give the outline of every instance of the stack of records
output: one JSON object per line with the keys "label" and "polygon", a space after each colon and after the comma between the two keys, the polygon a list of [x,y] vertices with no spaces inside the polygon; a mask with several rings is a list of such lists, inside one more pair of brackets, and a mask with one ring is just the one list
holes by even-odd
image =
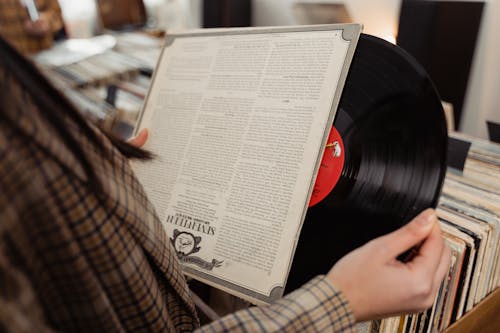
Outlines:
{"label": "stack of records", "polygon": [[121,53],[134,58],[142,62],[144,66],[151,69],[155,68],[157,60],[159,57],[163,45],[164,39],[153,37],[141,32],[126,32],[124,33],[116,34],[115,37],[117,41],[116,50]]}
{"label": "stack of records", "polygon": [[[69,40],[66,44],[57,46],[33,58],[50,81],[66,95],[85,116],[116,132],[120,135],[122,131],[115,131],[115,126],[129,128],[134,126],[140,109],[150,84],[150,78],[161,50],[163,40],[138,32],[125,32],[91,38],[87,40]],[[97,51],[95,52],[68,52],[72,44],[81,47],[88,45]],[[108,43],[98,49],[94,43],[103,41]],[[130,134],[128,129],[124,138]]]}
{"label": "stack of records", "polygon": [[500,285],[500,245],[499,241],[500,223],[500,145],[459,134],[451,134],[452,138],[466,143],[469,147],[462,170],[450,168],[447,172],[437,211],[445,239],[452,252],[452,260],[448,274],[441,286],[432,308],[422,313],[372,322],[371,332],[441,332],[464,315]]}
{"label": "stack of records", "polygon": [[76,88],[91,85],[97,85],[104,84],[117,79],[128,79],[141,71],[144,67],[144,63],[137,59],[115,51],[111,50],[75,63],[55,67],[54,71],[65,79],[69,85]]}

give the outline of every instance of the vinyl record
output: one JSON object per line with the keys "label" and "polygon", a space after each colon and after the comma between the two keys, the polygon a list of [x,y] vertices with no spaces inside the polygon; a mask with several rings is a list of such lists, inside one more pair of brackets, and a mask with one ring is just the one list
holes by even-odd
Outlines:
{"label": "vinyl record", "polygon": [[440,193],[446,170],[447,130],[440,98],[426,72],[412,57],[400,48],[381,39],[362,33],[353,59],[316,183],[311,202],[301,233],[288,280],[286,290],[290,291],[300,286],[314,276],[327,273],[335,262],[350,251],[372,239],[397,229],[427,208],[436,206]]}

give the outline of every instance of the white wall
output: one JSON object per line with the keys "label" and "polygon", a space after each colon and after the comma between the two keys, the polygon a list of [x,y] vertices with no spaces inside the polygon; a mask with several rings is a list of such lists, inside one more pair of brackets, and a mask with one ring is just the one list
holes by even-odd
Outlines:
{"label": "white wall", "polygon": [[[487,138],[485,120],[500,122],[500,0],[485,0],[486,4],[483,14],[483,21],[473,64],[467,93],[464,105],[461,130],[472,135]],[[355,0],[335,1],[303,0],[299,2],[318,2],[345,3],[354,21],[364,24],[364,32],[384,38],[396,33],[400,7],[400,0]],[[298,1],[294,0],[254,0],[254,7],[253,12],[255,25],[263,26],[270,25],[289,25],[297,23],[292,14],[291,6]]]}
{"label": "white wall", "polygon": [[96,26],[96,8],[94,0],[81,0],[77,1],[71,0],[59,0],[65,23],[66,30],[71,38],[87,38],[94,35]]}
{"label": "white wall", "polygon": [[293,4],[298,2],[335,3],[344,3],[353,20],[364,25],[364,32],[378,36],[383,38],[389,35],[395,35],[397,31],[397,25],[400,7],[400,0],[347,0],[343,1],[315,0],[304,0],[300,1],[294,0],[253,0],[253,9],[254,25],[260,26],[277,25],[290,25],[297,24],[296,20],[293,16],[291,8]]}
{"label": "white wall", "polygon": [[467,97],[465,101],[461,130],[472,135],[487,138],[487,131],[485,121],[490,120],[500,123],[500,1],[496,0],[490,0],[486,4],[480,36],[472,71]]}

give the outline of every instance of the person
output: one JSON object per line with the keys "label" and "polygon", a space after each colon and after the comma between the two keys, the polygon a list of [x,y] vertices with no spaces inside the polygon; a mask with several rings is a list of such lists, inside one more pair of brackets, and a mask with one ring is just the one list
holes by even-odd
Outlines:
{"label": "person", "polygon": [[[141,133],[131,144],[119,141],[85,120],[69,102],[51,86],[30,62],[18,56],[12,48],[0,38],[0,307],[0,332],[48,332],[52,331],[113,332],[163,332],[167,331],[238,332],[353,332],[356,322],[425,309],[431,305],[450,263],[450,252],[443,242],[435,212],[431,209],[425,211],[404,227],[370,242],[347,255],[335,264],[332,269],[271,305],[248,308],[226,316],[201,327],[189,288],[162,224],[130,166],[129,158],[149,158],[148,154],[136,147],[144,143],[147,133]],[[399,254],[419,244],[418,255],[404,264],[396,259]]]}
{"label": "person", "polygon": [[65,37],[64,23],[60,6],[57,0],[33,0],[38,10],[38,19],[31,19],[23,0],[0,0],[0,35],[13,45],[18,51],[24,54],[32,54],[51,47],[54,41]]}

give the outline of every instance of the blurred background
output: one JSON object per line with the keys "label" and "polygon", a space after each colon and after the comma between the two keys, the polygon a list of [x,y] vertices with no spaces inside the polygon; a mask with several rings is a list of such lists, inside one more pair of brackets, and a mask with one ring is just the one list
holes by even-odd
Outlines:
{"label": "blurred background", "polygon": [[[470,198],[468,192],[472,187],[475,192],[487,188],[478,198],[487,201],[489,211],[499,212],[498,201],[499,176],[491,170],[499,170],[498,145],[486,146],[483,141],[472,144],[453,139],[470,136],[500,142],[500,96],[497,92],[500,80],[500,0],[477,0],[459,1],[437,0],[346,0],[342,1],[314,0],[61,0],[26,0],[14,1],[0,0],[0,33],[26,55],[32,58],[42,71],[77,107],[85,115],[125,139],[131,136],[147,93],[166,35],[173,32],[194,29],[230,27],[305,25],[354,22],[363,24],[363,32],[382,38],[403,48],[422,64],[435,84],[442,100],[451,136],[452,152],[458,156],[463,170],[467,157],[469,173],[474,186],[458,191],[451,185],[457,176],[454,171],[448,174],[443,193],[451,197],[462,190],[465,194],[457,199],[461,204]],[[33,38],[23,30],[27,23],[35,23],[42,17],[50,18],[49,30],[43,29],[44,43],[33,43]],[[5,22],[14,22],[17,26],[9,30]],[[14,4],[19,7],[17,13],[7,6]],[[246,303],[233,305],[245,307]]]}
{"label": "blurred background", "polygon": [[[162,32],[186,29],[216,27],[265,26],[355,22],[363,24],[365,32],[398,44],[418,59],[425,67],[438,87],[448,115],[450,127],[480,138],[487,138],[500,122],[500,95],[496,91],[500,83],[500,39],[497,35],[500,31],[500,2],[495,0],[483,1],[373,0],[318,1],[272,0],[131,0],[124,1],[102,0],[59,0],[63,15],[67,37],[72,38],[87,38],[112,32],[146,31],[149,35],[162,36]],[[150,53],[150,66],[155,63],[154,53]]]}

